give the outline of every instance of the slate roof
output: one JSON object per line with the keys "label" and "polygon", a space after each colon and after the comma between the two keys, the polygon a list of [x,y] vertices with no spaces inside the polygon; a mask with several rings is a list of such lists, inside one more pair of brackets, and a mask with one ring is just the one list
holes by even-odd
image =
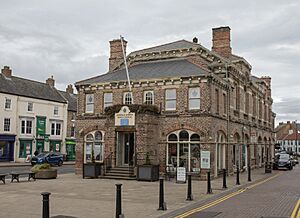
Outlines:
{"label": "slate roof", "polygon": [[178,50],[183,49],[196,48],[200,46],[200,44],[195,43],[184,40],[181,40],[177,41],[161,45],[153,47],[140,50],[136,51],[133,52],[128,55],[135,55],[147,53],[158,52],[165,51]]}
{"label": "slate roof", "polygon": [[33,98],[52,101],[56,102],[65,103],[66,103],[66,101],[55,88],[51,87],[45,83],[43,83],[26,79],[13,76],[10,78],[6,78],[4,75],[0,74],[0,92],[15,95]]}
{"label": "slate roof", "polygon": [[[202,68],[192,63],[185,59],[171,59],[167,60],[162,60],[142,63],[129,67],[129,72],[130,80],[133,81],[146,80],[150,79],[173,78],[193,76],[198,76],[207,74],[207,72]],[[85,80],[77,82],[76,85],[85,85],[97,83],[112,82],[127,81],[126,73],[125,69],[121,69],[113,72],[98,76]]]}
{"label": "slate roof", "polygon": [[68,111],[72,111],[76,112],[77,110],[77,96],[76,94],[72,94],[64,91],[59,91],[62,96],[63,94],[63,96],[68,102]]}

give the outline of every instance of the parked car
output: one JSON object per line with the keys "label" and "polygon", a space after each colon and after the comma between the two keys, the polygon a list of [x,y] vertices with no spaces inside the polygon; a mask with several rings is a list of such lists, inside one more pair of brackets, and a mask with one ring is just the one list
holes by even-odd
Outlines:
{"label": "parked car", "polygon": [[293,165],[294,166],[299,163],[297,154],[295,154],[291,156]]}
{"label": "parked car", "polygon": [[61,166],[63,163],[63,155],[61,153],[57,152],[52,152],[48,153],[44,152],[37,155],[38,156],[33,156],[31,159],[31,164],[33,165],[38,164],[49,163],[50,165],[54,165]]}
{"label": "parked car", "polygon": [[293,164],[291,158],[291,156],[289,154],[285,153],[278,153],[280,154],[276,154],[274,160],[273,165],[273,169],[276,169],[285,168],[289,170],[292,170],[293,168]]}

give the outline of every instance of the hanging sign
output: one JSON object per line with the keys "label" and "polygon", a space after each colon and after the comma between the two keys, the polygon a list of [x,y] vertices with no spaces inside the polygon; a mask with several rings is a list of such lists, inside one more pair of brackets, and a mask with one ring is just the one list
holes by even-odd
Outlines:
{"label": "hanging sign", "polygon": [[43,138],[45,136],[46,130],[46,118],[44,117],[37,117],[36,130],[36,134],[37,138]]}
{"label": "hanging sign", "polygon": [[186,181],[186,168],[184,167],[177,167],[176,182],[179,183],[185,183]]}
{"label": "hanging sign", "polygon": [[115,114],[115,126],[134,126],[135,124],[135,113],[131,113],[128,107],[129,106],[123,106],[119,112]]}
{"label": "hanging sign", "polygon": [[201,168],[204,169],[210,169],[210,151],[201,151]]}

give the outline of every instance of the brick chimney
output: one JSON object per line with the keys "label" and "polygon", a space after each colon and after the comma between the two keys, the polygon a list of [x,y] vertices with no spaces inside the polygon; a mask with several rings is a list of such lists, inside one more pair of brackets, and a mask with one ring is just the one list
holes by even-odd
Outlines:
{"label": "brick chimney", "polygon": [[216,52],[217,53],[223,57],[228,58],[230,57],[232,53],[232,49],[230,45],[231,40],[230,37],[230,27],[226,26],[226,27],[213,28],[212,31],[213,34],[212,39],[212,51]]}
{"label": "brick chimney", "polygon": [[66,92],[70,94],[73,94],[74,92],[72,84],[69,84],[66,89]]}
{"label": "brick chimney", "polygon": [[11,78],[12,74],[12,71],[9,66],[5,66],[3,67],[5,68],[1,69],[1,73],[7,78]]}
{"label": "brick chimney", "polygon": [[55,80],[53,78],[53,74],[51,77],[46,80],[46,84],[47,84],[52,87],[56,86],[55,85]]}
{"label": "brick chimney", "polygon": [[[109,66],[109,70],[110,72],[113,71],[120,62],[123,61],[123,53],[121,41],[120,39],[117,39],[110,41],[110,51]],[[127,41],[123,39],[123,42],[125,54],[126,57],[126,49]]]}

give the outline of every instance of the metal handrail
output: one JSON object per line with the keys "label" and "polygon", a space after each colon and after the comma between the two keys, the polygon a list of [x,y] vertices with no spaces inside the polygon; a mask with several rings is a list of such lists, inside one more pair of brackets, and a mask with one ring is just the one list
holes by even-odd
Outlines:
{"label": "metal handrail", "polygon": [[104,160],[104,176],[106,174],[108,170],[112,168],[112,158],[113,152],[111,152]]}

